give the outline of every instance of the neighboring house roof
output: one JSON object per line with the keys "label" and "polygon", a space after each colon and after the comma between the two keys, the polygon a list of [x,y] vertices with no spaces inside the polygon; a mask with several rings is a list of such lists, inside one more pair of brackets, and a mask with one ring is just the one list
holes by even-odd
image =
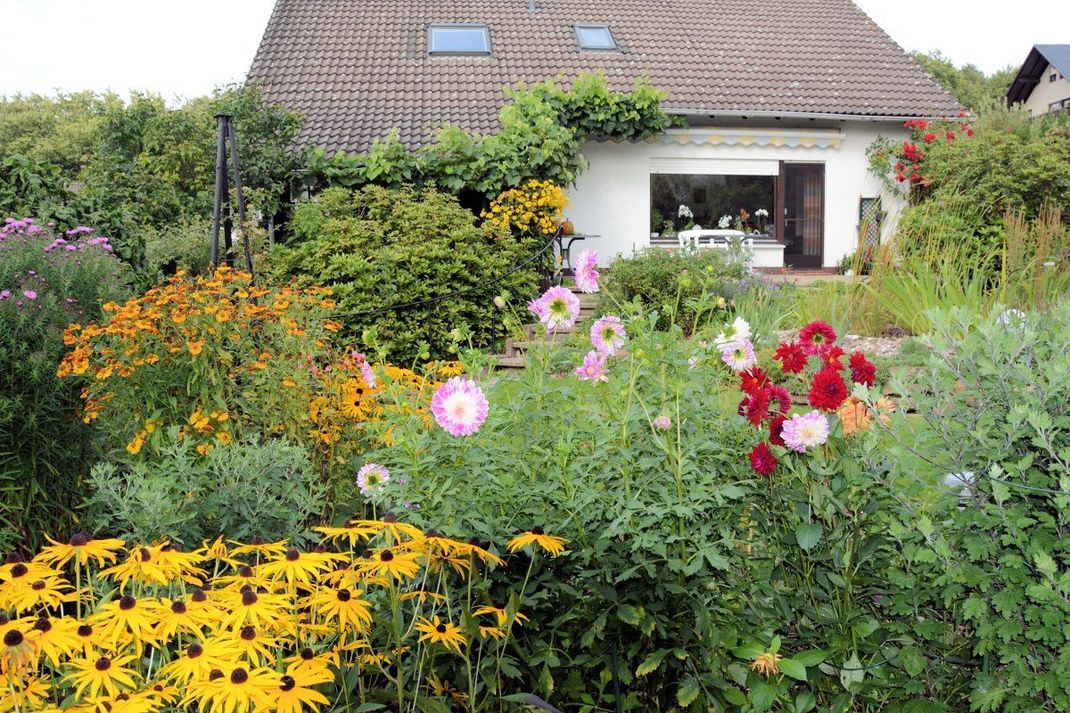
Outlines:
{"label": "neighboring house roof", "polygon": [[[672,113],[731,114],[798,114],[902,118],[952,115],[960,110],[958,103],[851,0],[277,0],[248,77],[261,85],[266,100],[303,112],[306,123],[299,141],[331,150],[362,151],[396,127],[403,142],[412,147],[431,142],[442,123],[449,122],[469,131],[488,133],[498,130],[497,112],[506,100],[502,89],[521,80],[530,83],[552,78],[570,79],[583,72],[604,71],[612,88],[626,91],[642,76],[667,93],[665,108]],[[484,23],[489,26],[493,51],[490,57],[429,57],[426,47],[429,24]],[[608,23],[620,50],[616,51],[579,50],[573,26],[586,23]]]}
{"label": "neighboring house roof", "polygon": [[1070,78],[1070,44],[1046,44],[1044,45],[1034,45],[1008,90],[1007,97],[1008,105],[1026,101],[1039,81],[1043,73],[1049,64],[1055,67],[1063,77]]}

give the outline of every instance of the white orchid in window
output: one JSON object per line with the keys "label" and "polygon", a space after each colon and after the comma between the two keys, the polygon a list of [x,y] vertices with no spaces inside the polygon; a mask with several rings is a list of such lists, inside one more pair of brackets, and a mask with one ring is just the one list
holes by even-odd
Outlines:
{"label": "white orchid in window", "polygon": [[682,218],[693,219],[694,215],[690,207],[684,204],[680,204],[678,208],[678,217]]}
{"label": "white orchid in window", "polygon": [[759,218],[768,218],[769,214],[768,209],[760,208],[755,211],[754,215]]}
{"label": "white orchid in window", "polygon": [[731,227],[734,218],[730,215],[722,215],[718,222],[719,229],[727,229]]}

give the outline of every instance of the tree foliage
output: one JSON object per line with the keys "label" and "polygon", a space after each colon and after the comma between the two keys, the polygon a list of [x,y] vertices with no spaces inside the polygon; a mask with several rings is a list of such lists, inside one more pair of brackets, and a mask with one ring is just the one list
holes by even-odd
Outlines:
{"label": "tree foliage", "polygon": [[966,108],[975,112],[985,107],[1003,102],[1017,69],[1010,66],[988,75],[971,63],[958,67],[938,50],[930,53],[917,52],[913,57],[949,92]]}

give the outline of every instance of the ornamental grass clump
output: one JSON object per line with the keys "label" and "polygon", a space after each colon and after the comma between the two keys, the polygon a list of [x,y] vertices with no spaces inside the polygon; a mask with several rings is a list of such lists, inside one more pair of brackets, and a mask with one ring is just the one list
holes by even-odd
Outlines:
{"label": "ornamental grass clump", "polygon": [[[531,623],[516,605],[537,587],[526,579],[517,587],[491,586],[489,572],[510,568],[509,560],[474,540],[463,542],[388,517],[378,520],[357,520],[316,528],[322,539],[314,549],[302,549],[285,540],[236,542],[220,537],[188,552],[166,540],[150,544],[76,534],[68,540],[53,540],[31,560],[15,558],[0,567],[0,711],[135,711],[146,713],[179,710],[227,713],[326,711],[341,707],[371,711],[390,706],[399,711],[500,709],[503,679],[515,666],[513,644],[518,629]],[[527,550],[528,572],[539,557],[563,555],[567,541],[533,529],[508,542],[508,552]]]}

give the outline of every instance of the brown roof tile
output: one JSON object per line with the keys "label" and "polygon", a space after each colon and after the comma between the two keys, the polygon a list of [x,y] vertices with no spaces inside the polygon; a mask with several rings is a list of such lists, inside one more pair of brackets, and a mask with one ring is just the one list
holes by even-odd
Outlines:
{"label": "brown roof tile", "polygon": [[[677,112],[801,113],[901,117],[948,115],[960,110],[956,101],[850,0],[537,0],[538,13],[529,12],[529,0],[278,0],[248,76],[261,85],[266,99],[303,112],[306,121],[300,141],[335,151],[361,151],[396,127],[406,145],[428,144],[445,122],[484,134],[498,129],[497,113],[505,99],[502,89],[519,81],[568,80],[582,72],[603,70],[612,88],[626,90],[642,76],[667,93],[665,108]],[[425,43],[429,23],[485,22],[490,28],[493,52],[491,57],[428,57]],[[572,25],[585,22],[609,24],[620,51],[583,51],[577,47]]]}

